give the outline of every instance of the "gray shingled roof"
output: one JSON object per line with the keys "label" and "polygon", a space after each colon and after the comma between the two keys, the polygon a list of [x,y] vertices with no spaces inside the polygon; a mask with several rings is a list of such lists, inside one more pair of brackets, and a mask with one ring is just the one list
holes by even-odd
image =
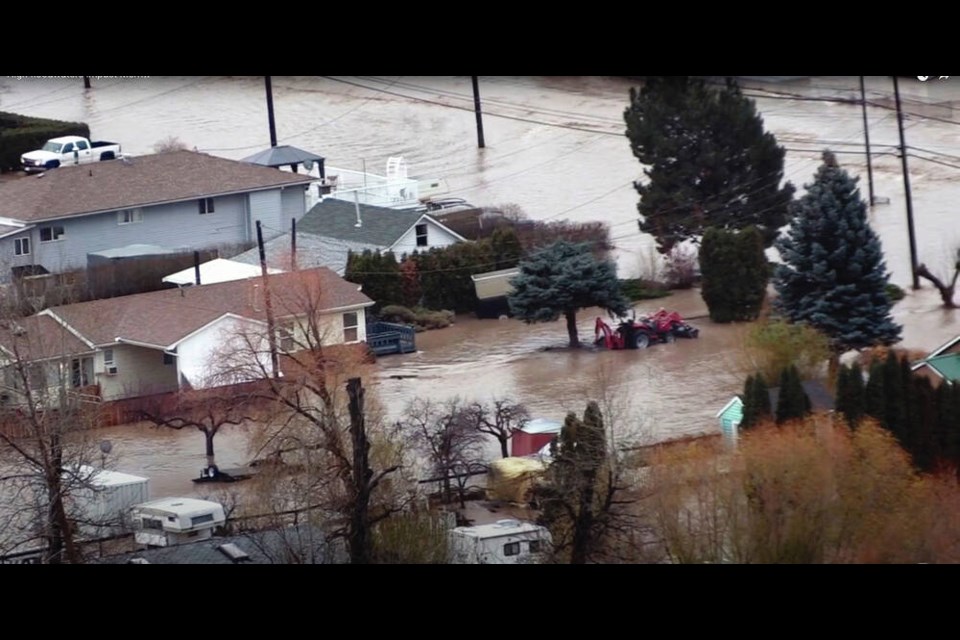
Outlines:
{"label": "gray shingled roof", "polygon": [[269,167],[278,167],[295,164],[300,164],[307,160],[318,161],[324,161],[323,157],[307,151],[288,145],[282,145],[267,149],[247,157],[242,160],[244,162]]}
{"label": "gray shingled roof", "polygon": [[143,206],[266,189],[281,186],[308,185],[315,178],[190,151],[177,151],[85,165],[61,167],[36,176],[0,183],[0,217],[23,221],[47,220]]}
{"label": "gray shingled roof", "polygon": [[[300,270],[323,266],[329,268],[340,276],[344,276],[349,250],[359,254],[366,249],[377,250],[377,246],[373,245],[321,237],[312,234],[300,233],[298,227],[297,246],[297,265]],[[268,266],[286,271],[291,269],[290,255],[291,251],[291,240],[288,233],[264,243],[264,247]],[[259,249],[256,247],[231,258],[231,260],[259,266]]]}
{"label": "gray shingled roof", "polygon": [[349,241],[385,249],[391,246],[423,216],[422,212],[359,204],[361,227],[356,228],[357,219],[356,206],[353,202],[331,198],[326,198],[308,212],[297,224],[298,231],[326,237]]}

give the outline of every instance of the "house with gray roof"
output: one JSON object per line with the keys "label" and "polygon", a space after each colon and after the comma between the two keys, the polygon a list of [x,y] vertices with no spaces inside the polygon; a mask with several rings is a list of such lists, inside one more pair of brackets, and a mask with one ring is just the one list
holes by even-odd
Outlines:
{"label": "house with gray roof", "polygon": [[[398,258],[402,255],[451,245],[466,239],[423,211],[397,209],[361,204],[333,198],[325,198],[304,215],[297,225],[296,252],[297,266],[302,267],[326,266],[341,275],[345,272],[348,251],[392,251]],[[288,233],[266,244],[268,266],[284,269],[290,268],[293,243]],[[259,252],[255,249],[231,258],[238,261],[259,264]]]}
{"label": "house with gray roof", "polygon": [[268,238],[289,227],[291,219],[300,219],[305,213],[305,192],[313,178],[307,176],[190,151],[178,151],[55,169],[36,176],[0,183],[0,265],[0,278],[7,279],[11,272],[56,273],[86,266],[88,254],[145,242],[167,249],[201,249],[256,240],[256,221],[260,220]]}
{"label": "house with gray roof", "polygon": [[[3,390],[13,403],[26,385],[18,374],[23,363],[39,371],[27,383],[32,393],[39,389],[63,389],[110,401],[187,389],[204,388],[259,380],[273,374],[267,327],[266,291],[261,277],[166,290],[54,307],[0,329],[0,366],[6,374]],[[374,304],[355,284],[347,282],[328,269],[318,268],[268,276],[268,284],[276,331],[276,344],[281,354],[301,350],[309,339],[327,346],[366,342],[366,309]],[[60,395],[49,393],[50,403],[56,402]]]}

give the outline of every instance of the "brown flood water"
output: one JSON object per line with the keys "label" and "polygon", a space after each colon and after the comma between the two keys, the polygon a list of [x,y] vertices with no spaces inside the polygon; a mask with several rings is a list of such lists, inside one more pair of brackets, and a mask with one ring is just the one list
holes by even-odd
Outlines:
{"label": "brown flood water", "polygon": [[[387,157],[404,154],[414,175],[443,177],[453,195],[479,205],[517,204],[533,219],[605,220],[610,224],[621,274],[638,274],[653,239],[637,232],[635,181],[641,170],[621,132],[630,80],[610,77],[483,77],[480,81],[487,149],[477,150],[473,114],[443,105],[473,106],[469,77],[344,78],[345,82],[315,77],[274,77],[273,82],[279,142],[321,153],[330,165],[382,173]],[[737,363],[743,325],[715,326],[700,318],[701,338],[635,352],[569,351],[563,323],[528,326],[513,320],[482,321],[462,316],[452,328],[417,335],[419,353],[381,359],[382,376],[368,383],[376,388],[390,416],[397,417],[411,397],[487,399],[510,396],[529,405],[535,415],[561,419],[568,410],[578,411],[605,386],[621,401],[618,435],[625,440],[659,440],[716,430],[713,416],[743,384]],[[212,154],[239,159],[269,146],[262,77],[168,77],[135,80],[101,79],[86,93],[80,80],[0,80],[0,110],[89,123],[94,138],[122,142],[126,153],[148,154],[155,143],[171,135]],[[910,158],[919,256],[933,268],[960,237],[954,206],[960,186],[960,127],[941,120],[960,121],[960,82],[903,83],[909,143],[940,163]],[[798,188],[810,181],[826,146],[842,151],[862,149],[862,116],[859,106],[794,100],[757,98],[766,125],[787,149],[786,175]],[[114,443],[118,469],[151,477],[153,495],[212,495],[212,490],[190,483],[205,463],[202,434],[129,426],[102,431]],[[877,195],[890,201],[874,208],[871,220],[881,237],[894,283],[909,287],[910,274],[900,158],[884,155],[873,158]],[[895,306],[896,319],[904,325],[904,347],[930,350],[960,332],[957,311],[942,311],[935,293],[926,287]],[[765,87],[812,96],[853,95],[856,77],[818,77]],[[897,140],[896,120],[889,111],[872,106],[869,116],[873,153],[889,153]],[[221,431],[215,442],[221,468],[248,462],[243,429]],[[705,311],[696,290],[639,305],[641,312],[667,306],[691,317]],[[865,156],[840,153],[841,162],[853,173],[862,175],[861,191],[867,194]],[[889,79],[866,78],[871,100],[889,102]],[[582,311],[578,318],[582,341],[590,342],[596,312]]]}

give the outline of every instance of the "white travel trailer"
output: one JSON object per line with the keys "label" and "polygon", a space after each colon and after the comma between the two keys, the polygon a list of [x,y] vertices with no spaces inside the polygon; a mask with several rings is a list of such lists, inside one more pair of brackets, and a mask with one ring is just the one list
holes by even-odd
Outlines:
{"label": "white travel trailer", "polygon": [[136,543],[152,547],[163,547],[212,538],[214,528],[225,523],[225,513],[221,504],[215,502],[190,498],[165,498],[135,506],[132,510],[132,517]]}
{"label": "white travel trailer", "polygon": [[544,527],[532,523],[511,519],[504,519],[492,524],[453,528],[450,532],[449,537],[453,564],[507,564],[536,563],[546,550],[551,541],[549,531]]}
{"label": "white travel trailer", "polygon": [[80,511],[78,515],[81,531],[86,537],[94,538],[113,535],[128,531],[130,509],[135,505],[143,503],[149,499],[149,478],[120,472],[83,466],[80,471],[88,480],[89,486],[80,489],[74,497]]}

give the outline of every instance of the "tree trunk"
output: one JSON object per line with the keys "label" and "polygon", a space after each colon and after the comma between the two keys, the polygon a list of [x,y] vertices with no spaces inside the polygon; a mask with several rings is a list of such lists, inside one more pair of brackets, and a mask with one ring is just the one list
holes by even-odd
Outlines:
{"label": "tree trunk", "polygon": [[205,449],[208,467],[215,465],[214,446],[215,431],[205,429],[203,431],[205,438]]}
{"label": "tree trunk", "polygon": [[498,438],[501,448],[501,453],[503,458],[509,457],[508,446],[508,442],[509,436],[505,434],[501,434]]}
{"label": "tree trunk", "polygon": [[591,544],[591,537],[593,525],[593,505],[596,476],[595,472],[584,472],[583,486],[580,493],[580,502],[577,515],[573,525],[574,529],[571,545],[571,564],[586,564]]}
{"label": "tree trunk", "polygon": [[46,469],[46,481],[49,500],[48,521],[48,526],[50,534],[49,540],[48,561],[52,564],[61,564],[65,558],[68,563],[73,564],[79,563],[79,558],[74,541],[72,528],[66,512],[63,500],[63,484],[62,475],[63,453],[59,435],[55,434],[51,436],[52,464],[50,468]]}
{"label": "tree trunk", "polygon": [[348,543],[351,564],[370,564],[372,557],[371,541],[369,529],[369,514],[370,484],[373,476],[368,457],[370,445],[366,435],[363,408],[364,391],[359,378],[351,378],[347,383],[353,456],[352,473],[353,492]]}
{"label": "tree trunk", "polygon": [[960,276],[960,264],[956,267],[951,281],[949,285],[945,284],[937,277],[930,272],[923,263],[917,269],[917,275],[931,282],[939,291],[944,307],[950,309],[957,308],[954,299],[955,289],[957,281]]}
{"label": "tree trunk", "polygon": [[565,313],[567,328],[569,339],[569,346],[572,348],[578,348],[580,345],[576,322],[576,310],[567,310]]}

